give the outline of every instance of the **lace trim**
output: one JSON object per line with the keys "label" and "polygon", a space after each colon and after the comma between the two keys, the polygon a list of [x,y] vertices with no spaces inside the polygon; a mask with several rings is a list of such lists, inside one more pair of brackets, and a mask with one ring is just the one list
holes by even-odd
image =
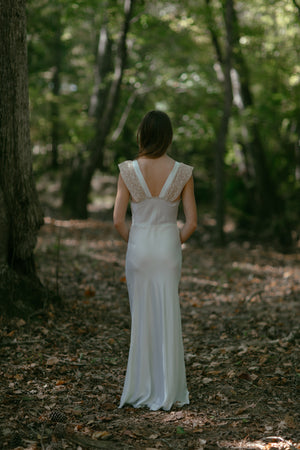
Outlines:
{"label": "lace trim", "polygon": [[192,175],[193,169],[193,167],[185,164],[181,162],[178,170],[171,184],[164,197],[166,200],[171,201],[175,201],[180,195],[184,187]]}
{"label": "lace trim", "polygon": [[133,201],[138,202],[143,201],[146,197],[146,196],[138,178],[134,169],[133,165],[133,161],[125,161],[121,163],[120,162],[119,167],[120,173],[129,191]]}
{"label": "lace trim", "polygon": [[[142,186],[134,169],[133,165],[133,161],[125,161],[119,165],[120,173],[127,187],[134,202],[140,202],[147,198]],[[168,201],[175,201],[180,195],[185,185],[188,181],[192,175],[193,167],[182,163],[178,163],[180,164],[176,174],[172,182],[162,198]]]}

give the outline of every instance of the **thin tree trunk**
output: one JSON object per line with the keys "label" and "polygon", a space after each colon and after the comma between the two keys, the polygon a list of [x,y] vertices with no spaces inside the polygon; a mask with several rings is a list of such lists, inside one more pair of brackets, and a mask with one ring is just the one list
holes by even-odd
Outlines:
{"label": "thin tree trunk", "polygon": [[61,39],[62,35],[61,16],[61,12],[59,6],[54,15],[56,27],[55,34],[53,50],[55,62],[54,65],[52,81],[52,94],[53,96],[51,104],[51,123],[52,129],[51,133],[52,147],[52,152],[51,165],[54,170],[58,167],[58,151],[60,135],[60,120],[59,99],[61,80],[60,81],[61,75],[62,49],[62,43]]}
{"label": "thin tree trunk", "polygon": [[[95,113],[95,136],[90,142],[87,147],[89,158],[81,167],[74,170],[65,186],[64,204],[67,208],[71,209],[71,213],[80,218],[87,218],[87,207],[92,177],[97,167],[103,168],[103,163],[104,151],[107,138],[110,132],[119,98],[120,89],[127,58],[127,45],[126,43],[135,0],[124,0],[124,19],[122,28],[120,35],[115,58],[113,74],[111,83],[107,85],[105,90],[103,91],[99,82],[103,77],[103,73],[102,64],[106,62],[103,57],[109,48],[104,46],[105,42],[109,43],[107,35],[104,32],[106,28],[104,26],[102,37],[100,33],[99,47],[101,51],[98,57],[99,65],[98,72],[99,76],[98,95],[96,99],[96,92],[94,91],[90,109],[90,113]],[[72,191],[72,181],[80,176],[79,189],[73,195],[65,196],[68,192]],[[101,47],[101,37],[103,44]]]}
{"label": "thin tree trunk", "polygon": [[91,150],[91,157],[89,163],[89,167],[98,167],[102,159],[103,162],[103,152],[106,139],[110,131],[119,98],[120,89],[127,60],[127,36],[129,29],[133,10],[134,0],[124,0],[124,18],[123,25],[117,49],[115,60],[113,79],[110,85],[105,105],[98,114],[96,118],[96,135],[90,146]]}
{"label": "thin tree trunk", "polygon": [[120,118],[118,125],[112,135],[111,140],[113,142],[117,141],[119,137],[123,130],[127,120],[132,107],[135,101],[139,94],[139,90],[135,90],[130,96],[128,100],[125,108]]}
{"label": "thin tree trunk", "polygon": [[[263,219],[271,217],[274,212],[278,212],[278,207],[282,203],[278,200],[275,187],[270,177],[265,155],[264,147],[260,135],[258,124],[254,120],[253,122],[241,125],[242,132],[241,136],[244,153],[247,178],[247,182],[251,176],[255,178],[255,197],[252,202],[255,213],[260,222]],[[232,45],[234,49],[233,60],[235,67],[234,79],[238,86],[240,97],[238,102],[234,99],[238,109],[242,112],[245,108],[254,106],[253,98],[250,87],[250,82],[249,71],[240,46],[240,37],[238,20],[234,6],[234,0],[232,0]],[[208,26],[219,64],[223,67],[223,56],[210,6],[210,0],[206,0],[207,7],[207,20]],[[233,87],[233,77],[231,77],[231,84]]]}
{"label": "thin tree trunk", "polygon": [[296,0],[292,0],[292,1],[294,5],[297,9],[299,18],[300,18],[300,4],[298,4]]}
{"label": "thin tree trunk", "polygon": [[[294,151],[295,167],[294,176],[295,176],[295,180],[298,184],[300,181],[300,137],[294,141]],[[300,136],[300,125],[296,120],[292,123],[291,132],[292,132],[298,136]]]}
{"label": "thin tree trunk", "polygon": [[[33,179],[29,129],[29,105],[27,71],[26,13],[25,0],[0,0],[0,111],[0,214],[1,218],[0,248],[2,252],[2,264],[0,283],[0,299],[4,300],[9,304],[12,293],[3,289],[2,281],[8,277],[3,275],[11,272],[32,281],[26,283],[35,287],[39,284],[36,274],[33,252],[36,244],[38,230],[44,221]],[[36,297],[31,291],[26,298],[26,293],[22,291],[23,300],[39,303],[41,299],[38,292]],[[7,296],[3,298],[3,291]]]}
{"label": "thin tree trunk", "polygon": [[229,122],[231,114],[232,104],[231,68],[232,54],[232,27],[233,9],[232,0],[225,0],[225,15],[226,37],[226,47],[224,63],[224,95],[223,112],[217,138],[215,161],[216,185],[216,234],[217,242],[222,245],[224,244],[224,227],[225,205],[225,196],[224,198],[225,184],[224,157],[226,149],[226,145],[228,132]]}
{"label": "thin tree trunk", "polygon": [[212,11],[211,2],[210,0],[206,0],[206,6],[207,6],[205,11],[206,13],[206,21],[208,29],[210,33],[213,45],[216,53],[217,59],[220,65],[223,66],[224,60],[223,53],[220,45],[219,40],[217,33],[217,27],[213,15]]}
{"label": "thin tree trunk", "polygon": [[225,12],[224,16],[226,32],[225,51],[224,57],[220,45],[210,4],[210,0],[206,0],[207,7],[206,12],[207,25],[211,35],[213,45],[215,49],[218,62],[219,62],[222,74],[221,79],[224,88],[223,107],[222,116],[217,134],[215,160],[215,178],[216,182],[215,195],[216,221],[216,240],[218,244],[224,245],[224,229],[225,207],[225,198],[224,194],[225,188],[225,180],[224,157],[226,150],[226,146],[229,123],[232,107],[232,88],[231,79],[232,57],[232,34],[233,12],[233,7],[232,0],[225,0],[224,7]]}
{"label": "thin tree trunk", "polygon": [[9,231],[9,220],[3,192],[0,185],[0,266],[7,263],[8,259],[8,251]]}
{"label": "thin tree trunk", "polygon": [[[252,162],[255,174],[256,186],[256,198],[252,200],[256,208],[256,214],[259,219],[263,219],[270,218],[275,211],[276,214],[281,203],[277,197],[276,189],[271,179],[266,159],[264,146],[260,134],[259,126],[255,120],[246,125],[249,131],[246,137],[244,144],[248,152]],[[250,82],[249,71],[240,46],[240,41],[239,22],[234,8],[233,11],[233,44],[235,49],[234,58],[239,76],[240,86],[243,103],[243,109],[254,106],[254,102],[250,86]]]}
{"label": "thin tree trunk", "polygon": [[96,62],[94,72],[94,82],[93,91],[90,99],[89,112],[89,117],[96,118],[99,114],[100,116],[105,104],[108,83],[106,77],[113,70],[112,47],[112,43],[108,29],[108,15],[104,14],[103,22],[100,30],[97,51]]}
{"label": "thin tree trunk", "polygon": [[[216,54],[218,64],[215,67],[217,77],[220,82],[224,82],[225,75],[224,74],[224,60],[223,51],[220,44],[218,34],[218,30],[215,19],[214,19],[210,0],[206,0],[206,19],[208,30],[210,31],[212,43],[214,47]],[[250,182],[250,175],[256,176],[254,170],[249,160],[247,149],[247,143],[249,134],[245,124],[241,124],[241,130],[242,142],[240,142],[242,149],[242,153],[243,161],[241,165],[243,168],[242,173],[246,175],[246,182]],[[244,110],[244,106],[238,72],[232,67],[231,74],[231,79],[233,102],[237,107],[239,111]]]}

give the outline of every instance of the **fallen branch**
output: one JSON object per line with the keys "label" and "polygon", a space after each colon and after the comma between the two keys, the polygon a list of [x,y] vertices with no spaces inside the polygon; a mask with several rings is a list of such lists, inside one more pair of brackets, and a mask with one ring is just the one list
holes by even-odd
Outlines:
{"label": "fallen branch", "polygon": [[116,443],[115,442],[115,447],[112,441],[108,442],[109,441],[100,441],[96,440],[77,432],[66,431],[64,438],[65,439],[86,448],[98,448],[102,449],[107,448],[107,449],[120,448],[118,444]]}
{"label": "fallen branch", "polygon": [[220,418],[217,420],[222,421],[224,420],[227,421],[245,420],[249,420],[249,417],[243,416],[245,417],[236,417]]}
{"label": "fallen branch", "polygon": [[300,329],[298,328],[293,330],[288,334],[288,335],[282,338],[281,338],[274,340],[269,340],[269,343],[274,344],[280,343],[281,342],[285,343],[287,342],[291,342],[293,341],[300,336]]}

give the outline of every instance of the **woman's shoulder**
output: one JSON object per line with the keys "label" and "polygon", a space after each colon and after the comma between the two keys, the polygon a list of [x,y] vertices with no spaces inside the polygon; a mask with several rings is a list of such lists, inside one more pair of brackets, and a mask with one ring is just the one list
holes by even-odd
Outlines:
{"label": "woman's shoulder", "polygon": [[181,162],[178,162],[178,167],[174,182],[183,188],[192,176],[194,167],[185,163]]}
{"label": "woman's shoulder", "polygon": [[139,202],[145,198],[145,194],[143,189],[140,183],[137,175],[133,165],[133,160],[127,160],[122,162],[118,165],[120,172],[120,174],[125,184],[129,191],[132,198],[135,202]]}
{"label": "woman's shoulder", "polygon": [[192,176],[193,168],[193,167],[187,164],[178,161],[174,162],[177,163],[177,168],[175,168],[175,172],[174,177],[172,181],[166,194],[166,199],[170,201],[174,201],[179,198],[186,184]]}
{"label": "woman's shoulder", "polygon": [[194,167],[185,163],[177,161],[175,161],[179,164],[179,168],[182,169],[180,170],[188,173],[191,173],[192,174]]}
{"label": "woman's shoulder", "polygon": [[127,160],[118,164],[118,166],[120,173],[121,176],[125,182],[130,179],[134,176],[134,172],[133,161],[131,160]]}
{"label": "woman's shoulder", "polygon": [[123,169],[129,168],[132,167],[133,163],[133,161],[131,160],[127,160],[125,161],[124,161],[118,164],[118,166],[120,170]]}

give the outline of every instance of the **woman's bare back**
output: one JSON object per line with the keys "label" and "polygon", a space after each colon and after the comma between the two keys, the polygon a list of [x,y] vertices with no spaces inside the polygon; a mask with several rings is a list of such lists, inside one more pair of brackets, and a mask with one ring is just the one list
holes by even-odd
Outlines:
{"label": "woman's bare back", "polygon": [[174,166],[175,162],[173,159],[166,155],[162,155],[164,156],[155,159],[144,157],[138,158],[138,164],[150,192],[153,197],[157,197],[160,193],[163,186]]}

